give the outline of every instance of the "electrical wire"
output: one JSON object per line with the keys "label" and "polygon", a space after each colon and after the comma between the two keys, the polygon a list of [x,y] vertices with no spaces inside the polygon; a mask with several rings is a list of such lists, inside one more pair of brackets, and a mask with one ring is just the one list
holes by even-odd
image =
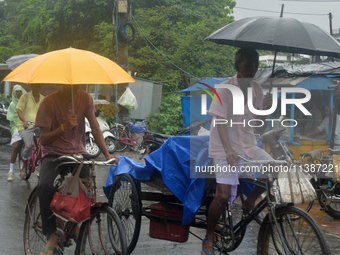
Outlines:
{"label": "electrical wire", "polygon": [[158,52],[168,61],[174,66],[181,71],[186,74],[194,78],[199,78],[195,76],[188,72],[184,70],[178,66],[172,61],[161,52],[148,38],[145,34],[144,32],[132,14],[132,17],[137,26],[145,38],[154,48],[157,52]]}
{"label": "electrical wire", "polygon": [[222,74],[224,76],[231,76],[226,74],[225,74],[222,72],[213,68],[210,64],[205,61],[197,54],[194,51],[185,41],[182,37],[173,27],[171,21],[168,16],[164,10],[162,4],[161,6],[160,0],[157,0],[161,8],[163,13],[171,25],[171,27],[175,32],[182,40],[187,47],[197,58],[199,60],[205,64],[210,68],[216,72]]}
{"label": "electrical wire", "polygon": [[[279,14],[282,12],[276,11],[264,10],[248,8],[244,7],[234,7],[234,9],[241,9],[253,11],[265,12],[272,13],[279,13]],[[327,15],[328,17],[328,14],[318,14],[302,13],[286,12],[283,13],[285,14],[289,14],[304,15],[321,16],[325,16]]]}

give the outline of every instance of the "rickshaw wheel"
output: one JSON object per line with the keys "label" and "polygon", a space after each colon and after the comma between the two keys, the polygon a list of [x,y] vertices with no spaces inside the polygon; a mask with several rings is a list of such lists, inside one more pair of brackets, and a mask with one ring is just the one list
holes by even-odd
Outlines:
{"label": "rickshaw wheel", "polygon": [[137,182],[130,174],[123,174],[116,176],[110,190],[109,199],[109,206],[113,208],[119,216],[121,220],[126,233],[128,254],[132,253],[137,243],[140,232],[141,224],[141,208],[142,206],[140,197],[140,189],[138,184],[137,186]]}

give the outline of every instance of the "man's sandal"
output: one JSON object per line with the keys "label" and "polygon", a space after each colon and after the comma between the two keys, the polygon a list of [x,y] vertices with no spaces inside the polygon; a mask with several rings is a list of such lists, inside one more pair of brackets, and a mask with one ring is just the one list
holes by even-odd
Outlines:
{"label": "man's sandal", "polygon": [[55,246],[51,246],[46,248],[45,248],[41,251],[46,255],[47,255],[48,251],[52,251],[51,255],[55,255],[59,253],[54,253],[59,251],[58,250]]}
{"label": "man's sandal", "polygon": [[208,255],[214,255],[215,254],[215,250],[213,248],[213,250],[210,254],[204,247],[205,239],[203,239],[202,242],[202,250]]}

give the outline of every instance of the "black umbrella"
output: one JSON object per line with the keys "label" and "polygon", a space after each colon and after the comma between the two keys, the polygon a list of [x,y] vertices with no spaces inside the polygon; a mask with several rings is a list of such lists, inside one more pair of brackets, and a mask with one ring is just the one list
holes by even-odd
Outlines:
{"label": "black umbrella", "polygon": [[292,18],[280,17],[249,17],[231,23],[225,26],[208,36],[205,40],[209,40],[219,44],[224,44],[239,47],[250,47],[261,50],[275,51],[274,61],[272,71],[272,77],[274,74],[274,70],[277,52],[294,53],[313,55],[330,56],[340,58],[340,43],[325,31],[318,27],[310,23],[302,22]]}
{"label": "black umbrella", "polygon": [[224,44],[239,47],[250,47],[261,50],[266,50],[278,52],[293,53],[312,55],[330,56],[335,57],[340,57],[340,44],[330,34],[318,27],[310,23],[302,22],[292,18],[280,17],[249,17],[231,23],[218,30],[205,39],[220,44]]}

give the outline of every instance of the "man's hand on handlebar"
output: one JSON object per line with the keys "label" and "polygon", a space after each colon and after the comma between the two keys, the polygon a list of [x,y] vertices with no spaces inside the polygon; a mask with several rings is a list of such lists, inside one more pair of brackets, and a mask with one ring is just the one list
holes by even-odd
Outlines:
{"label": "man's hand on handlebar", "polygon": [[109,160],[113,158],[115,159],[115,164],[114,162],[115,165],[118,164],[119,160],[120,159],[116,156],[111,156],[105,159],[108,160]]}

